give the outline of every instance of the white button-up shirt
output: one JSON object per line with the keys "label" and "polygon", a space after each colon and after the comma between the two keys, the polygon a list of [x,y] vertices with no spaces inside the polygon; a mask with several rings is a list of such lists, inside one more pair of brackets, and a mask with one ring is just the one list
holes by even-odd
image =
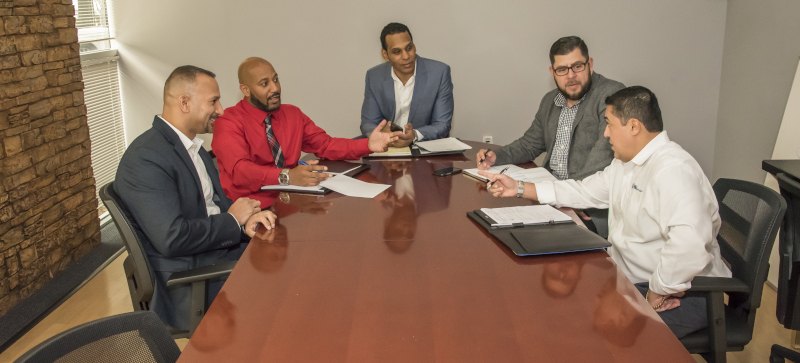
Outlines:
{"label": "white button-up shirt", "polygon": [[617,265],[633,283],[648,282],[651,290],[659,294],[671,294],[690,289],[693,276],[731,277],[731,273],[722,260],[716,237],[721,224],[716,197],[710,184],[696,160],[677,144],[669,140],[665,130],[652,140],[628,163],[616,159],[605,169],[580,181],[570,180],[535,183],[539,202],[547,204],[577,208],[609,208],[609,241],[613,244],[608,252]]}
{"label": "white button-up shirt", "polygon": [[[201,148],[204,141],[200,138],[196,136],[193,140],[190,139],[184,134],[169,122],[164,119],[163,117],[159,116],[163,121],[172,128],[179,137],[182,143],[186,149],[194,165],[200,180],[208,216],[220,214],[221,210],[213,201],[214,191],[212,182],[205,167],[205,165],[202,159],[199,155],[199,149]],[[238,221],[232,214],[227,213],[231,215],[239,225]]]}
{"label": "white button-up shirt", "polygon": [[[392,67],[390,67],[391,76],[393,80],[396,106],[395,111],[394,123],[401,127],[405,127],[408,122],[411,102],[412,101],[415,81],[417,69],[417,65],[415,60],[414,69],[414,73],[404,85],[397,75]],[[419,131],[415,130],[417,137],[417,141],[422,141],[423,136]]]}

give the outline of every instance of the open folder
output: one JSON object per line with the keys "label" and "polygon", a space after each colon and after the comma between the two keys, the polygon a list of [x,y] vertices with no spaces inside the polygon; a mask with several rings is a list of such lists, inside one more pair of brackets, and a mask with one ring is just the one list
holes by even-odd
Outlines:
{"label": "open folder", "polygon": [[437,155],[460,154],[472,147],[462,142],[455,137],[418,142],[409,147],[397,148],[391,147],[385,152],[375,153],[365,156],[365,158],[405,157],[411,156],[415,157],[422,156]]}
{"label": "open folder", "polygon": [[[328,167],[328,172],[334,174],[342,174],[352,177],[371,168],[370,164],[350,162],[346,161],[320,160],[318,165],[323,165]],[[270,191],[289,192],[305,194],[326,195],[333,191],[329,189],[318,185],[317,186],[305,187],[290,185],[268,185],[261,188],[262,191]]]}
{"label": "open folder", "polygon": [[543,224],[528,224],[520,223],[507,226],[498,226],[492,227],[492,223],[498,223],[479,210],[466,213],[471,218],[511,250],[516,256],[529,256],[583,251],[607,248],[612,245],[607,240],[571,221],[558,223],[554,220]]}

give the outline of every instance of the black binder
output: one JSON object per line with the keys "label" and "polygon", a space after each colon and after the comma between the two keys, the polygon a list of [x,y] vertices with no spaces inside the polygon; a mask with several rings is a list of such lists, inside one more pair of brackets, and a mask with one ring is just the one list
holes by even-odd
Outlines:
{"label": "black binder", "polygon": [[529,256],[584,251],[607,248],[612,245],[607,240],[588,230],[572,222],[535,225],[518,225],[505,228],[491,227],[492,220],[484,219],[485,214],[478,210],[466,213],[467,215],[488,231],[492,235],[508,247],[516,256]]}

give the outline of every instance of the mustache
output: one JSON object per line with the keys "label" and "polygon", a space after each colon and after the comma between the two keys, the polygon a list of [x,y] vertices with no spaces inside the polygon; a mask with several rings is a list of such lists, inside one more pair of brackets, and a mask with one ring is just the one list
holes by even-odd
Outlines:
{"label": "mustache", "polygon": [[280,92],[277,92],[273,93],[269,95],[268,94],[266,98],[268,99],[273,97],[276,96],[280,97]]}

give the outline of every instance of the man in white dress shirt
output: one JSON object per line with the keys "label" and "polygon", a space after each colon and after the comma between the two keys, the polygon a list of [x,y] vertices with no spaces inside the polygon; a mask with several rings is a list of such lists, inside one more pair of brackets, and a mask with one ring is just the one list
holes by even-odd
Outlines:
{"label": "man in white dress shirt", "polygon": [[404,135],[389,145],[395,147],[405,147],[416,141],[431,140],[448,137],[450,130],[454,107],[450,67],[444,63],[418,56],[410,30],[405,25],[398,23],[389,23],[382,31],[380,37],[382,48],[380,53],[386,62],[374,67],[367,71],[360,129],[364,137],[369,136],[382,120],[390,120],[383,131],[390,132],[392,124],[404,129]]}
{"label": "man in white dress shirt", "polygon": [[613,245],[608,252],[617,265],[645,296],[648,301],[677,336],[681,337],[706,326],[705,300],[699,297],[682,297],[695,276],[731,277],[731,273],[722,260],[716,237],[720,227],[717,201],[711,186],[696,160],[676,143],[670,141],[663,125],[660,109],[655,95],[644,87],[636,86],[620,90],[606,99],[607,110],[605,114],[606,127],[604,136],[609,138],[615,158],[609,166],[581,181],[567,180],[553,182],[527,183],[518,182],[505,175],[481,173],[497,181],[490,190],[498,197],[523,197],[559,207],[609,208],[609,240]]}

